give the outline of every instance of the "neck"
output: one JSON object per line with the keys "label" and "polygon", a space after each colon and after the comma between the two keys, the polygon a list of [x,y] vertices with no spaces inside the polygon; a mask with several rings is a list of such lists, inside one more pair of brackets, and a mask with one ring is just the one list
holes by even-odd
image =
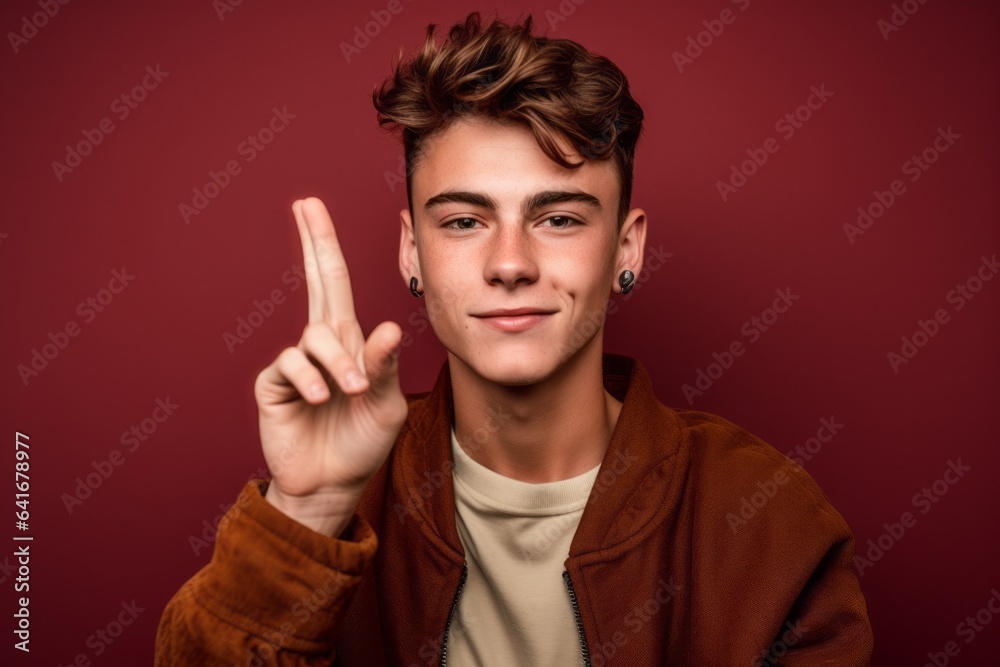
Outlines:
{"label": "neck", "polygon": [[501,475],[529,483],[558,481],[581,475],[602,463],[623,404],[605,390],[603,382],[601,336],[597,337],[541,382],[528,385],[501,385],[487,380],[449,352],[449,366],[454,404],[456,437],[463,450],[475,461]]}

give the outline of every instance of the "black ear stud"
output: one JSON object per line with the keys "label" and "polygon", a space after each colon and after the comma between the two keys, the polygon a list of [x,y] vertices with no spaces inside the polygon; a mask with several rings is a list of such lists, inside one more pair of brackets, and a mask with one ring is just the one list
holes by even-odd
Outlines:
{"label": "black ear stud", "polygon": [[620,274],[619,281],[619,285],[621,286],[622,294],[627,294],[634,287],[634,273],[627,269]]}

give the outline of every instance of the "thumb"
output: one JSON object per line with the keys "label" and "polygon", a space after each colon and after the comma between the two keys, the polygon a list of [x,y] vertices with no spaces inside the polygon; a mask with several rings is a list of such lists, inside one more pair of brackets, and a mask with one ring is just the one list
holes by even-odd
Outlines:
{"label": "thumb", "polygon": [[391,321],[385,321],[378,325],[370,334],[364,345],[364,368],[372,390],[378,394],[399,389],[398,360],[398,348],[401,342],[402,331],[399,325]]}

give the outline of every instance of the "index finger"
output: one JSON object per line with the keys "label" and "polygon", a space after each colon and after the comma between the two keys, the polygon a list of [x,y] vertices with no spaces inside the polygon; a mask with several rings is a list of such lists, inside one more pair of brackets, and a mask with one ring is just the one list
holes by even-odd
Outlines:
{"label": "index finger", "polygon": [[300,237],[307,289],[308,301],[308,323],[319,322],[325,318],[325,297],[323,288],[316,264],[311,235],[300,209],[303,200],[294,200],[292,207],[297,229]]}
{"label": "index finger", "polygon": [[[317,321],[325,318],[334,321],[356,321],[348,270],[332,220],[323,202],[315,197],[309,197],[301,201],[295,216],[302,216],[301,224],[307,230],[311,243],[311,257],[303,242],[307,277],[314,276],[310,288],[317,283],[323,293],[316,301],[322,304],[323,312],[313,314],[314,307],[310,307],[310,322]],[[314,303],[311,295],[310,304]]]}

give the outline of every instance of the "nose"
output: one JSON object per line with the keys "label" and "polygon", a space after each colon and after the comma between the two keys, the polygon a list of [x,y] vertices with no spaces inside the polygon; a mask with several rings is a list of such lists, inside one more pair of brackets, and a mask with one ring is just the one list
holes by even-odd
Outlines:
{"label": "nose", "polygon": [[497,227],[493,237],[490,241],[488,253],[484,269],[484,278],[491,284],[500,284],[512,288],[520,281],[529,283],[538,280],[538,267],[535,257],[534,245],[529,231],[519,224],[500,223]]}

